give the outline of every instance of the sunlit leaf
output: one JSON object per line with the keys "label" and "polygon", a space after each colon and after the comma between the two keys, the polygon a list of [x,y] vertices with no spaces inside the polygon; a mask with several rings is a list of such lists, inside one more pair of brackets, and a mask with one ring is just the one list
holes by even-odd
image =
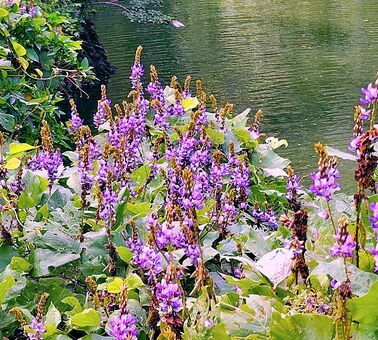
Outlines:
{"label": "sunlit leaf", "polygon": [[14,41],[12,41],[12,45],[18,57],[22,57],[22,56],[26,55],[27,52],[23,45],[20,44]]}

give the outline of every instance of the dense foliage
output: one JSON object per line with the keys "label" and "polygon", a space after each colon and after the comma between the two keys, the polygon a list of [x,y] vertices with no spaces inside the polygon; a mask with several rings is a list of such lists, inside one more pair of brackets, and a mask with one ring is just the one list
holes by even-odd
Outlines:
{"label": "dense foliage", "polygon": [[[46,120],[42,122],[40,146],[1,140],[1,183],[0,312],[0,329],[4,337],[39,339],[102,339],[110,336],[115,339],[241,339],[347,339],[351,338],[374,339],[378,336],[378,312],[376,305],[378,290],[376,238],[378,234],[378,198],[376,185],[378,129],[374,124],[378,95],[377,84],[372,84],[363,91],[362,106],[356,106],[354,137],[348,154],[316,144],[319,160],[318,168],[311,176],[314,183],[309,190],[303,188],[289,161],[277,155],[274,150],[287,142],[267,137],[260,133],[261,110],[251,117],[250,109],[235,115],[232,105],[219,106],[215,98],[206,94],[198,80],[194,90],[188,77],[181,86],[175,77],[168,86],[162,86],[154,66],[150,68],[151,82],[145,88],[141,81],[144,71],[138,48],[131,72],[130,101],[112,107],[104,86],[94,119],[95,132],[83,124],[73,103],[68,129],[76,145],[76,150],[61,153]],[[358,190],[353,198],[339,192],[338,158],[357,164],[356,177]]]}
{"label": "dense foliage", "polygon": [[56,105],[63,98],[59,90],[63,83],[71,84],[79,88],[80,82],[90,74],[88,59],[78,60],[78,52],[82,46],[78,34],[80,27],[80,22],[78,16],[72,14],[80,8],[71,1],[49,1],[45,3],[36,0],[35,4],[29,1],[18,1],[4,1],[0,8],[0,127],[2,131],[6,131],[14,137],[31,143],[36,137],[42,118],[46,119],[61,140],[64,135],[64,126],[58,121],[62,113]]}

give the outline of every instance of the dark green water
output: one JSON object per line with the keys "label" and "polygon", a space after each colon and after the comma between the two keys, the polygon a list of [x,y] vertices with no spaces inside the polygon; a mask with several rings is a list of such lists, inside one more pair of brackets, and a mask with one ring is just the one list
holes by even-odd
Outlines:
{"label": "dark green water", "polygon": [[[262,131],[288,140],[289,148],[280,152],[305,173],[315,165],[316,161],[312,146],[314,142],[320,141],[345,151],[352,132],[352,108],[358,101],[360,88],[374,79],[378,64],[378,0],[314,0],[308,1],[280,0],[177,0],[164,2],[167,12],[172,13],[186,25],[186,29],[175,29],[171,27],[130,23],[117,9],[106,9],[96,14],[95,23],[102,42],[108,50],[109,58],[118,68],[118,73],[113,76],[108,87],[113,102],[119,102],[126,98],[129,90],[129,71],[136,47],[140,44],[144,46],[143,61],[146,65],[154,64],[164,80],[175,74],[182,80],[187,74],[203,80],[205,89],[216,96],[221,103],[232,102],[239,113],[249,106],[254,110],[261,109],[266,113]],[[345,162],[342,166],[344,173],[354,166]]]}

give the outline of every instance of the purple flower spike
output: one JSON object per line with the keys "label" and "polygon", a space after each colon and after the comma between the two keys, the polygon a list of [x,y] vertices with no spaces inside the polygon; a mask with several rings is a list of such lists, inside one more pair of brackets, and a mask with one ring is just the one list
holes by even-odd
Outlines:
{"label": "purple flower spike", "polygon": [[366,105],[372,104],[372,103],[378,99],[378,88],[376,84],[369,84],[366,89],[364,88],[361,89],[361,93],[365,96],[361,98],[360,99],[361,104]]}
{"label": "purple flower spike", "polygon": [[311,174],[311,178],[313,179],[314,183],[310,188],[313,193],[320,197],[324,197],[328,201],[330,201],[334,192],[341,189],[336,180],[340,178],[340,174],[337,168],[337,164],[333,164],[329,163],[327,167]]}
{"label": "purple flower spike", "polygon": [[37,319],[33,319],[30,324],[29,327],[30,330],[34,332],[33,333],[29,333],[28,336],[29,339],[34,340],[39,340],[43,339],[42,334],[46,332],[46,329],[44,324],[43,321],[38,321]]}
{"label": "purple flower spike", "polygon": [[341,217],[339,221],[339,226],[337,229],[335,237],[336,241],[330,250],[331,255],[335,256],[339,256],[345,258],[349,258],[354,256],[355,249],[357,244],[351,235],[349,234],[347,229],[348,225],[348,221],[345,217]]}
{"label": "purple flower spike", "polygon": [[157,283],[156,288],[156,296],[159,302],[159,309],[162,314],[173,314],[178,313],[182,309],[183,305],[182,299],[183,293],[178,284],[174,283],[167,282],[166,279],[162,279],[161,283]]}
{"label": "purple flower spike", "polygon": [[370,204],[370,208],[372,212],[372,214],[369,220],[373,229],[376,231],[378,237],[378,202],[374,202]]}
{"label": "purple flower spike", "polygon": [[34,157],[29,163],[29,167],[32,171],[39,170],[47,170],[49,180],[51,184],[55,180],[57,175],[58,169],[63,163],[60,151],[50,152],[52,151],[43,151],[34,156]]}
{"label": "purple flower spike", "polygon": [[114,319],[109,322],[110,330],[109,328],[108,334],[112,336],[115,340],[137,340],[138,332],[136,324],[138,319],[129,313],[125,314],[121,314],[117,315]]}

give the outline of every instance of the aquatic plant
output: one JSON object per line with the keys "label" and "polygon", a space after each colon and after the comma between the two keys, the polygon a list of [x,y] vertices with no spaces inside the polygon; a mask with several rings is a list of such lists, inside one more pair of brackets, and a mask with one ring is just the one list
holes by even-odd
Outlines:
{"label": "aquatic plant", "polygon": [[319,160],[310,190],[296,173],[288,160],[279,156],[274,149],[286,143],[266,138],[261,132],[262,112],[251,115],[249,109],[237,115],[230,104],[220,106],[215,98],[208,96],[198,80],[193,88],[188,77],[181,86],[175,76],[167,87],[159,80],[155,67],[150,67],[150,84],[141,82],[144,71],[140,46],[131,69],[129,101],[112,105],[103,86],[93,130],[85,125],[71,100],[71,118],[67,123],[67,130],[75,144],[74,150],[61,153],[47,120],[43,120],[40,146],[0,138],[0,254],[0,329],[2,336],[12,339],[27,337],[34,339],[83,338],[87,335],[103,338],[110,336],[116,339],[175,339],[308,338],[325,339],[374,338],[377,333],[377,309],[374,302],[378,293],[377,258],[377,127],[371,120],[375,117],[374,85],[364,92],[364,106],[358,107],[354,132],[357,191],[353,198],[341,193],[337,165],[350,155],[316,144]]}

